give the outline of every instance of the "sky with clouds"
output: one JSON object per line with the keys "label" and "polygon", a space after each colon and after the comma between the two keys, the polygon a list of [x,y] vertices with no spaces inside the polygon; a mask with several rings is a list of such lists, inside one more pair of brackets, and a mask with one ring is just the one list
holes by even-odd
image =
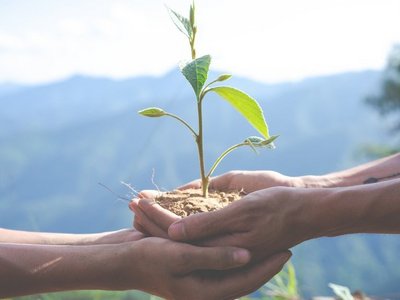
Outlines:
{"label": "sky with clouds", "polygon": [[[307,77],[341,72],[383,68],[388,54],[393,44],[400,42],[400,0],[203,0],[196,0],[198,29],[197,54],[211,54],[213,58],[211,69],[224,71],[265,82],[275,82],[301,79]],[[0,82],[39,83],[54,81],[76,74],[122,78],[143,75],[161,75],[175,67],[180,60],[189,58],[190,52],[184,36],[174,27],[165,8],[165,4],[183,14],[187,12],[190,4],[188,0],[0,0]]]}

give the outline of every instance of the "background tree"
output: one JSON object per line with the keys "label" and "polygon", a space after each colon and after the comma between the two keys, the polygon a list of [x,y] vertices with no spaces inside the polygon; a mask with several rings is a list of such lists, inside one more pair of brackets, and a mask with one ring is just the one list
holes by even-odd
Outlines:
{"label": "background tree", "polygon": [[383,115],[392,115],[396,113],[399,115],[399,119],[396,123],[395,130],[398,131],[400,130],[400,44],[394,46],[388,58],[387,65],[384,71],[382,84],[379,93],[375,95],[367,97],[366,102],[376,108]]}
{"label": "background tree", "polygon": [[[396,44],[393,48],[390,53],[387,60],[387,64],[383,73],[383,80],[380,89],[376,95],[371,95],[366,98],[366,103],[377,109],[382,116],[390,116],[394,118],[394,125],[392,129],[392,134],[396,135],[400,135],[400,44]],[[377,146],[369,146],[368,152],[376,156],[384,156],[400,151],[400,142],[396,141],[397,147]]]}

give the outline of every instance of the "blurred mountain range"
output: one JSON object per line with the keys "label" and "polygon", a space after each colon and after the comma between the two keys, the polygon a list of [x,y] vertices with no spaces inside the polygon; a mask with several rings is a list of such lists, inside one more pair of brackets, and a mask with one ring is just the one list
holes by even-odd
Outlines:
{"label": "blurred mountain range", "polygon": [[[93,232],[131,226],[132,216],[125,203],[97,183],[102,183],[121,196],[130,197],[130,190],[120,182],[130,183],[135,190],[153,188],[170,189],[198,177],[197,153],[190,134],[173,120],[168,118],[152,119],[140,117],[136,111],[149,106],[158,106],[181,116],[189,122],[195,125],[195,101],[189,85],[176,69],[160,77],[143,76],[124,80],[78,76],[44,85],[30,86],[6,84],[0,85],[0,226],[17,229],[70,232]],[[375,70],[305,79],[301,81],[276,84],[266,84],[242,78],[232,78],[229,84],[245,91],[258,100],[263,108],[271,133],[281,135],[276,142],[276,149],[255,154],[249,149],[240,149],[223,161],[217,173],[235,169],[272,169],[288,175],[321,174],[349,167],[364,161],[358,154],[361,146],[370,143],[385,143],[391,139],[386,133],[389,125],[364,103],[364,98],[378,89],[382,73]],[[393,236],[353,235],[345,237],[315,240],[296,247],[294,261],[304,293],[312,295],[328,293],[327,284],[331,282],[347,285],[354,289],[359,288],[371,294],[383,294],[397,291],[400,278],[399,258],[400,238]],[[242,117],[226,103],[215,97],[205,98],[205,136],[207,165],[229,146],[255,133]],[[210,80],[218,74],[210,73]]]}

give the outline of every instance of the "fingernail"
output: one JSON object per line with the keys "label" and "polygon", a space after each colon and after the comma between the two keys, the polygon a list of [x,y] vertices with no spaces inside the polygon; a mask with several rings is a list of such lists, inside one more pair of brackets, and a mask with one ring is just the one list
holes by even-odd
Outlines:
{"label": "fingernail", "polygon": [[241,265],[241,264],[245,264],[250,261],[250,255],[249,251],[248,251],[244,249],[239,249],[241,250],[236,250],[233,254],[233,256],[234,262]]}
{"label": "fingernail", "polygon": [[186,239],[186,236],[183,224],[181,221],[180,221],[173,223],[168,229],[168,234],[170,237],[171,238],[175,240],[181,240]]}

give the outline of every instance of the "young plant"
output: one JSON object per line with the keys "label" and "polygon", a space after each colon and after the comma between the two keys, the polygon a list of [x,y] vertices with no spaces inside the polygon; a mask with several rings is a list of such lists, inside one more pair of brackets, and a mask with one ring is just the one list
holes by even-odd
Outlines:
{"label": "young plant", "polygon": [[[181,123],[191,132],[194,137],[197,147],[200,169],[200,176],[202,184],[202,193],[204,197],[208,197],[208,189],[210,177],[224,157],[237,148],[244,146],[249,146],[256,151],[256,148],[274,148],[273,142],[278,136],[270,136],[267,124],[264,117],[263,112],[257,101],[245,93],[235,88],[228,86],[215,86],[216,83],[223,82],[232,77],[228,74],[224,74],[212,81],[206,84],[211,59],[211,55],[206,55],[196,58],[196,51],[195,44],[197,29],[195,18],[195,6],[193,1],[190,7],[189,18],[184,17],[176,12],[168,8],[171,18],[176,26],[188,39],[191,52],[191,60],[180,64],[180,70],[192,87],[196,97],[198,122],[198,126],[197,131],[189,124],[180,117],[157,107],[152,107],[141,110],[139,114],[148,117],[157,117],[168,116],[177,120]],[[257,130],[261,137],[254,136],[246,138],[243,142],[233,145],[223,152],[216,160],[207,173],[205,167],[203,134],[203,115],[202,106],[205,96],[210,92],[215,93],[228,102],[234,108]]]}

